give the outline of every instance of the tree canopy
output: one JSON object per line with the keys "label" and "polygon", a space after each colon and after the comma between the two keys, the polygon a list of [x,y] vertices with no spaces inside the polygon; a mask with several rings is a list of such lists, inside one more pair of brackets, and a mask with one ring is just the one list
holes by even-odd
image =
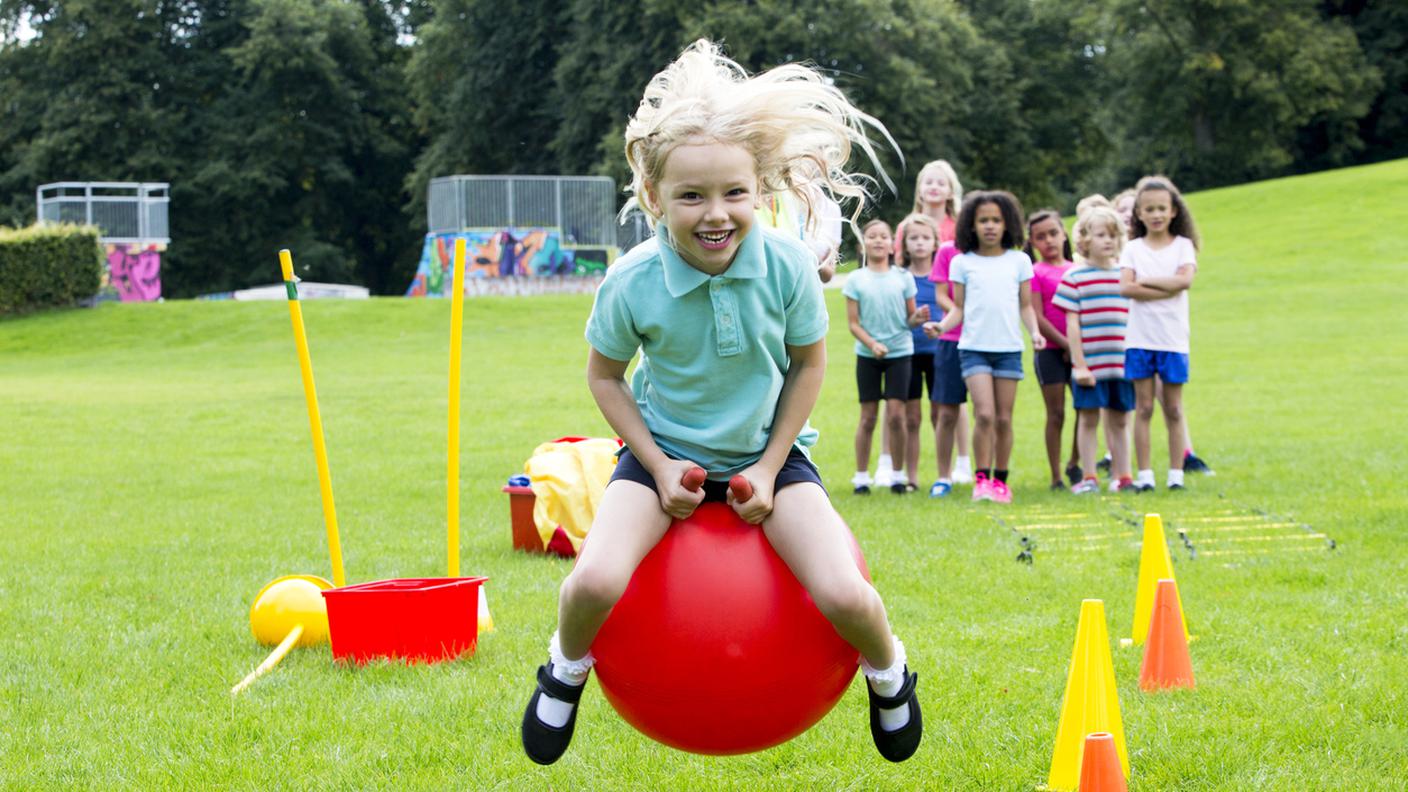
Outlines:
{"label": "tree canopy", "polygon": [[895,220],[909,207],[916,169],[931,158],[949,159],[967,187],[1009,188],[1027,203],[1069,209],[1085,192],[1118,190],[1146,172],[1164,172],[1189,189],[1407,155],[1408,11],[1402,3],[1367,0],[1104,0],[1086,4],[1059,0],[860,0],[839,4],[802,0],[725,0],[703,4],[649,0],[161,0],[6,0],[0,17],[0,224],[21,225],[34,220],[34,188],[49,181],[169,181],[173,243],[162,270],[167,295],[186,296],[275,280],[274,250],[294,247],[303,277],[361,283],[380,293],[400,293],[415,269],[429,179],[454,173],[605,174],[624,182],[621,132],[649,78],[696,37],[713,38],[751,71],[790,61],[811,61],[889,129],[900,149],[883,155],[898,192],[872,209]]}

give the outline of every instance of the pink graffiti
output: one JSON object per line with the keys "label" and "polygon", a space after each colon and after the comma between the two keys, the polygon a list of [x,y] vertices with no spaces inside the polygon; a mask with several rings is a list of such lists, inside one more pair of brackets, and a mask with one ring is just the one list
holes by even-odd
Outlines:
{"label": "pink graffiti", "polygon": [[160,252],[154,244],[139,250],[137,245],[110,245],[107,257],[111,284],[123,302],[142,301],[154,301],[161,297],[160,267]]}

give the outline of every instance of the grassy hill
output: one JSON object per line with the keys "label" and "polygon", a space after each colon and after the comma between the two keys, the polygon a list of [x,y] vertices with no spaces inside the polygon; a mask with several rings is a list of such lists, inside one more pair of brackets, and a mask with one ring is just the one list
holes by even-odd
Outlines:
{"label": "grassy hill", "polygon": [[[831,292],[831,371],[813,421],[823,434],[816,456],[838,507],[853,527],[921,680],[927,735],[915,760],[891,767],[871,747],[860,683],[816,729],[772,751],[727,760],[679,754],[648,741],[618,719],[591,685],[571,752],[548,770],[530,764],[518,747],[518,720],[555,619],[556,589],[569,564],[511,552],[504,481],[544,439],[608,433],[583,384],[585,296],[470,300],[464,314],[463,571],[492,577],[488,595],[498,628],[469,660],[427,667],[336,667],[326,647],[296,650],[275,673],[232,702],[227,690],[266,654],[248,635],[247,610],[259,587],[281,573],[329,574],[317,486],[287,309],[280,302],[113,305],[0,321],[0,536],[7,564],[0,586],[0,783],[9,788],[222,787],[1031,789],[1046,780],[1081,598],[1104,599],[1112,637],[1130,634],[1139,552],[1135,523],[1144,511],[1164,514],[1190,629],[1197,690],[1149,695],[1138,691],[1139,650],[1113,650],[1135,789],[1404,789],[1407,777],[1403,558],[1407,468],[1402,411],[1408,380],[1407,258],[1400,237],[1408,222],[1408,160],[1190,195],[1205,242],[1193,300],[1193,379],[1185,393],[1195,443],[1219,475],[1191,478],[1188,492],[1082,500],[1045,491],[1040,399],[1030,376],[1018,396],[1013,506],[848,494],[856,397],[841,295]],[[443,574],[448,303],[430,299],[305,303],[350,581]],[[1032,565],[1015,562],[1023,535],[1036,541]]]}

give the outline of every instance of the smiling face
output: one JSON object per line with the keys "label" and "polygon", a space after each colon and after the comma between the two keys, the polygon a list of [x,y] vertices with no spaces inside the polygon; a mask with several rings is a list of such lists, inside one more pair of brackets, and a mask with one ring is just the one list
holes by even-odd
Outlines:
{"label": "smiling face", "polygon": [[1062,223],[1054,217],[1048,217],[1032,225],[1030,230],[1032,246],[1044,262],[1051,263],[1059,263],[1064,261],[1064,244],[1066,240],[1066,235]]}
{"label": "smiling face", "polygon": [[1139,219],[1145,226],[1149,235],[1160,236],[1168,232],[1169,226],[1178,213],[1173,206],[1172,197],[1169,191],[1160,189],[1148,189],[1139,194],[1136,200],[1135,211]]}
{"label": "smiling face", "polygon": [[678,146],[667,157],[659,183],[646,183],[646,198],[662,216],[675,248],[688,264],[710,275],[722,274],[731,265],[741,243],[753,226],[758,182],[754,160],[751,154],[741,147],[717,142],[690,142]]}
{"label": "smiling face", "polygon": [[937,244],[933,230],[925,223],[912,221],[905,225],[903,234],[905,251],[910,262],[916,264],[932,261]]}
{"label": "smiling face", "polygon": [[1001,243],[1005,230],[1005,225],[1001,209],[997,203],[991,202],[985,202],[976,208],[974,219],[974,229],[979,242],[979,250],[985,254],[1000,251],[1002,247]]}
{"label": "smiling face", "polygon": [[947,178],[935,168],[923,174],[919,184],[919,193],[921,202],[927,206],[941,205],[946,203],[952,195],[952,188]]}
{"label": "smiling face", "polygon": [[893,237],[887,223],[877,222],[870,225],[864,229],[862,238],[867,266],[888,266],[890,254],[893,249]]}

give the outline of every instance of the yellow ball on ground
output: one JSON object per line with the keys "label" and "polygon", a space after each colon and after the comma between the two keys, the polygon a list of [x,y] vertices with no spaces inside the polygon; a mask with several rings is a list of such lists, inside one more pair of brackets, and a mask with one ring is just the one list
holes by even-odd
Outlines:
{"label": "yellow ball on ground", "polygon": [[250,612],[251,631],[261,644],[272,645],[280,643],[296,625],[303,624],[303,631],[297,646],[310,646],[327,642],[329,631],[326,605],[320,591],[333,587],[331,583],[319,577],[308,575],[292,575],[278,578],[265,586],[256,597]]}

